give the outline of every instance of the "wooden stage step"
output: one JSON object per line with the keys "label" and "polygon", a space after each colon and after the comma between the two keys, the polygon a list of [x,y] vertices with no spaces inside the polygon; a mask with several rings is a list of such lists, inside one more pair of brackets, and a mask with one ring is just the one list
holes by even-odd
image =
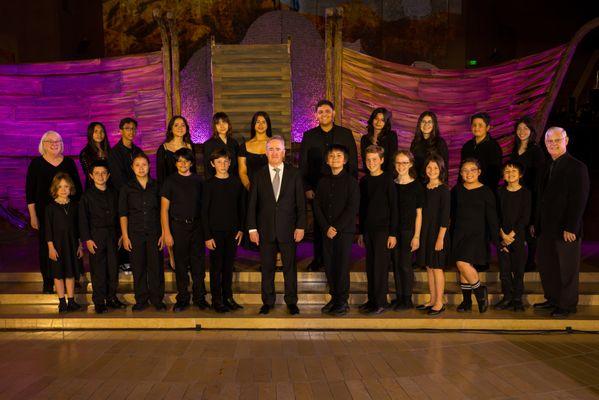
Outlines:
{"label": "wooden stage step", "polygon": [[151,330],[174,329],[307,330],[412,330],[416,329],[447,330],[502,330],[509,331],[564,330],[599,331],[599,306],[581,306],[576,314],[565,320],[553,319],[545,313],[536,312],[529,308],[523,312],[502,312],[491,310],[481,315],[476,311],[468,313],[457,313],[454,307],[449,307],[447,311],[439,316],[431,317],[417,310],[391,311],[375,316],[362,315],[353,308],[350,313],[342,317],[323,316],[320,312],[320,306],[302,306],[300,315],[290,316],[284,306],[278,306],[267,316],[258,315],[259,306],[247,306],[243,309],[232,313],[218,314],[211,311],[201,311],[192,308],[180,313],[169,311],[158,312],[150,308],[142,312],[134,313],[130,310],[113,310],[106,314],[96,315],[92,306],[81,312],[59,315],[56,310],[56,306],[42,305],[0,305],[0,330],[63,330],[114,329],[119,330],[144,329]]}

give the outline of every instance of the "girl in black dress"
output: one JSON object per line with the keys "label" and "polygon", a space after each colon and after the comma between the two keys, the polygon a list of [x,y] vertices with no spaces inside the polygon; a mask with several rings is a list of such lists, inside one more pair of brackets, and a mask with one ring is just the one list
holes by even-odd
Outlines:
{"label": "girl in black dress", "polygon": [[107,138],[105,126],[99,122],[92,122],[88,125],[87,132],[87,144],[82,150],[79,155],[79,160],[86,179],[85,184],[86,189],[91,187],[92,183],[89,176],[91,172],[90,167],[95,161],[107,161],[110,150],[110,146]]}
{"label": "girl in black dress", "polygon": [[510,161],[519,163],[523,167],[524,177],[520,183],[531,192],[533,209],[531,210],[530,219],[525,231],[528,253],[525,270],[530,271],[535,269],[536,239],[534,235],[534,220],[536,200],[541,181],[546,165],[546,157],[541,147],[537,143],[537,137],[533,122],[530,117],[524,117],[516,122],[515,131],[514,146],[510,155]]}
{"label": "girl in black dress", "polygon": [[472,307],[471,295],[474,290],[480,313],[485,312],[488,307],[488,295],[486,286],[482,285],[479,279],[479,275],[474,265],[488,264],[489,259],[488,244],[487,242],[489,237],[493,243],[498,244],[499,230],[495,197],[493,192],[478,180],[481,173],[480,165],[476,159],[465,159],[460,168],[460,174],[463,182],[457,184],[452,190],[452,234],[452,253],[460,274],[460,280],[463,297],[463,301],[457,308],[458,312],[470,311]]}
{"label": "girl in black dress", "polygon": [[394,310],[408,309],[412,308],[413,271],[412,262],[414,252],[420,247],[420,239],[422,220],[422,210],[424,203],[424,192],[421,183],[415,178],[417,177],[412,154],[406,150],[399,150],[393,158],[397,176],[395,183],[397,195],[397,203],[399,220],[397,232],[397,244],[393,253],[394,280],[396,288],[396,300],[394,306]]}
{"label": "girl in black dress", "polygon": [[444,270],[448,263],[449,245],[449,235],[447,231],[450,222],[451,196],[446,183],[447,175],[443,159],[437,155],[433,155],[425,161],[424,166],[427,180],[425,194],[426,199],[423,211],[423,220],[421,232],[420,248],[418,253],[417,264],[426,267],[430,297],[430,301],[415,308],[427,311],[429,315],[438,315],[444,311],[444,289],[445,283]]}
{"label": "girl in black dress", "polygon": [[394,172],[395,170],[391,156],[396,153],[398,146],[397,134],[391,130],[391,112],[384,108],[377,108],[370,115],[367,125],[367,134],[361,137],[360,143],[361,155],[364,171],[367,172],[365,157],[365,151],[368,146],[373,145],[377,145],[383,147],[386,159],[383,165],[383,171]]}
{"label": "girl in black dress", "polygon": [[449,161],[448,148],[446,142],[440,135],[437,118],[435,113],[431,111],[425,111],[419,116],[415,130],[414,137],[411,144],[410,149],[415,159],[416,170],[420,179],[426,181],[425,166],[425,162],[430,156],[435,155],[439,156],[443,160],[446,171],[449,169]]}
{"label": "girl in black dress", "polygon": [[43,279],[43,293],[54,293],[52,275],[51,277],[45,231],[45,211],[47,206],[52,200],[49,189],[53,178],[59,172],[64,172],[68,174],[74,183],[74,200],[78,200],[81,190],[81,185],[76,165],[73,159],[63,156],[63,142],[61,137],[56,131],[47,131],[42,137],[38,146],[38,150],[41,155],[32,159],[28,167],[26,179],[26,199],[32,228],[38,231],[38,249],[40,269]]}
{"label": "girl in black dress", "polygon": [[213,152],[218,149],[227,149],[227,150],[231,156],[229,172],[237,177],[238,173],[238,162],[239,144],[232,136],[233,131],[231,123],[227,114],[223,112],[216,112],[212,119],[212,137],[205,142],[203,146],[203,152],[204,174],[205,180],[215,175],[215,169],[211,164],[210,157]]}
{"label": "girl in black dress", "polygon": [[[53,178],[50,188],[50,193],[53,199],[46,208],[45,219],[46,229],[45,233],[50,263],[50,270],[59,300],[58,313],[81,310],[81,306],[74,301],[74,286],[79,274],[78,261],[82,256],[83,252],[78,233],[78,207],[76,201],[70,200],[70,196],[75,195],[75,187],[73,181],[67,173],[59,173]],[[68,297],[68,305],[65,299],[65,290]]]}
{"label": "girl in black dress", "polygon": [[251,126],[250,139],[246,141],[240,146],[238,158],[239,176],[241,181],[245,188],[249,191],[252,177],[255,172],[263,167],[268,163],[266,155],[266,143],[272,135],[271,121],[267,113],[262,111],[258,111],[252,116]]}

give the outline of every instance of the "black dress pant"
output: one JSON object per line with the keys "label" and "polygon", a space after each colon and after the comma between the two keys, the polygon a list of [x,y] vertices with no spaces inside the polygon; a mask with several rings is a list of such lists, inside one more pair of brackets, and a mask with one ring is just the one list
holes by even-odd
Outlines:
{"label": "black dress pant", "polygon": [[404,297],[412,297],[414,275],[412,263],[413,258],[413,254],[411,251],[411,241],[414,235],[414,231],[400,231],[397,240],[396,248],[392,252],[392,257],[395,287],[397,299],[401,299]]}
{"label": "black dress pant", "polygon": [[260,241],[261,273],[262,284],[261,285],[263,305],[274,306],[276,300],[275,281],[276,253],[280,250],[283,266],[284,281],[285,291],[284,300],[287,305],[296,305],[298,300],[297,295],[297,279],[296,254],[296,242],[288,242],[284,243],[277,241],[272,242]]}
{"label": "black dress pant", "polygon": [[237,246],[235,238],[237,231],[214,231],[212,236],[216,244],[215,250],[210,250],[209,254],[210,260],[210,288],[213,305],[218,304],[222,304],[223,300],[232,298],[232,283],[233,267]]}
{"label": "black dress pant", "polygon": [[175,263],[176,284],[178,293],[176,297],[177,303],[184,304],[188,304],[190,299],[189,290],[189,273],[191,274],[192,284],[192,299],[195,304],[206,295],[205,282],[205,246],[201,224],[201,220],[197,219],[193,223],[188,223],[171,219],[170,226],[174,242],[173,250]]}
{"label": "black dress pant", "polygon": [[524,273],[526,261],[526,247],[523,240],[516,240],[506,249],[510,252],[498,251],[498,257],[500,269],[500,276],[502,292],[505,299],[510,300],[521,300],[524,292]]}
{"label": "black dress pant", "polygon": [[388,277],[390,257],[390,251],[387,247],[387,242],[389,235],[388,231],[374,231],[364,233],[364,239],[366,251],[366,267],[368,291],[368,302],[377,307],[385,307],[388,305],[387,296],[389,288]]}
{"label": "black dress pant", "polygon": [[329,293],[335,305],[344,305],[348,302],[350,286],[350,273],[349,275],[351,247],[353,240],[354,234],[350,233],[338,232],[336,236],[332,239],[325,236],[322,237],[323,245],[323,259],[327,280],[329,287]]}
{"label": "black dress pant", "polygon": [[573,242],[566,242],[561,238],[556,238],[541,234],[538,241],[537,256],[538,266],[545,297],[549,301],[558,307],[564,309],[575,309],[578,303],[579,285],[579,276],[581,253],[581,242],[580,238]]}
{"label": "black dress pant", "polygon": [[134,282],[135,298],[137,304],[145,304],[149,301],[154,305],[162,304],[164,296],[164,274],[162,254],[158,246],[158,240],[161,235],[157,232],[130,232],[130,236],[132,247],[130,259]]}
{"label": "black dress pant", "polygon": [[94,254],[89,255],[91,278],[93,291],[92,300],[95,305],[103,305],[106,301],[116,298],[118,283],[118,274],[117,245],[116,230],[111,228],[99,228],[91,230],[91,235],[97,247]]}
{"label": "black dress pant", "polygon": [[[313,256],[315,262],[321,265],[324,263],[323,242],[323,235],[326,235],[326,230],[323,231],[323,227],[318,224],[318,221],[313,212]],[[313,203],[314,205],[313,199],[310,203],[313,211],[314,209]]]}

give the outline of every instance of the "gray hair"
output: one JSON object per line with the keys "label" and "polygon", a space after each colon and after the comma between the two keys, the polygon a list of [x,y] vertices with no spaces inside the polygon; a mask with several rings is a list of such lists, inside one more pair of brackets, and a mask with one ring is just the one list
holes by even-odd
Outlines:
{"label": "gray hair", "polygon": [[62,156],[64,149],[64,144],[61,136],[58,132],[51,130],[50,131],[46,131],[42,136],[39,143],[38,148],[39,153],[43,156],[45,153],[44,149],[43,144],[46,140],[49,135],[53,134],[57,135],[61,142],[60,147],[60,153]]}
{"label": "gray hair", "polygon": [[279,141],[283,144],[283,148],[285,148],[285,140],[282,136],[278,135],[274,135],[268,139],[266,143],[266,147],[272,141],[278,140]]}
{"label": "gray hair", "polygon": [[554,132],[558,132],[562,134],[562,137],[566,137],[568,136],[567,133],[564,128],[555,126],[548,128],[544,136],[545,137],[547,137],[550,133]]}

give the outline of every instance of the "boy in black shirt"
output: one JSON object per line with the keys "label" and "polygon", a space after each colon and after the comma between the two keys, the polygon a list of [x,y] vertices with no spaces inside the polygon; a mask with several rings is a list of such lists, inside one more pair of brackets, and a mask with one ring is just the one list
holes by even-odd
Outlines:
{"label": "boy in black shirt", "polygon": [[360,181],[360,200],[359,223],[360,234],[357,242],[363,247],[366,247],[366,268],[368,284],[368,301],[360,306],[360,311],[372,314],[381,314],[388,305],[387,301],[388,285],[388,275],[391,250],[396,246],[397,219],[397,208],[396,191],[392,177],[382,170],[384,159],[384,149],[376,145],[370,145],[366,150],[366,165],[370,174],[363,177]]}
{"label": "boy in black shirt", "polygon": [[178,293],[173,311],[178,312],[185,310],[189,306],[190,300],[188,289],[189,283],[188,267],[189,265],[192,279],[192,301],[201,311],[210,307],[205,298],[205,250],[201,217],[201,200],[202,184],[198,175],[192,173],[190,169],[194,160],[192,151],[186,147],[175,151],[177,172],[167,178],[161,189],[161,221],[164,244],[173,247],[177,289]]}
{"label": "boy in black shirt", "polygon": [[355,220],[359,205],[359,190],[357,180],[343,169],[348,160],[348,153],[346,147],[336,144],[332,144],[325,154],[326,162],[331,169],[331,175],[326,175],[319,180],[314,200],[314,215],[322,229],[323,247],[323,258],[331,299],[322,309],[323,313],[334,315],[345,315],[349,309],[348,301],[350,285],[349,270],[351,247],[355,230]]}
{"label": "boy in black shirt", "polygon": [[500,267],[500,275],[503,297],[494,307],[497,311],[511,308],[515,311],[524,311],[522,298],[524,287],[524,271],[527,257],[525,245],[525,233],[530,219],[531,207],[531,192],[519,183],[523,175],[523,168],[519,163],[509,162],[504,166],[503,175],[507,185],[499,189],[498,193],[500,222],[501,247],[498,256]]}
{"label": "boy in black shirt", "polygon": [[96,161],[89,166],[89,176],[93,183],[84,193],[79,204],[79,227],[81,242],[85,243],[90,254],[89,258],[93,291],[92,298],[96,313],[100,314],[106,312],[110,308],[117,309],[126,308],[125,304],[119,301],[116,295],[118,284],[118,274],[117,243],[119,234],[118,225],[118,197],[115,191],[107,187],[107,182],[110,176],[108,169],[108,164],[104,161]]}
{"label": "boy in black shirt", "polygon": [[210,285],[212,301],[212,305],[215,311],[220,313],[244,308],[233,300],[232,281],[233,265],[237,247],[240,243],[243,236],[242,227],[245,212],[244,195],[244,189],[238,177],[229,175],[228,171],[231,164],[231,154],[227,149],[217,148],[210,156],[210,165],[215,169],[215,175],[205,181],[203,190],[202,215],[205,243],[210,252]]}

